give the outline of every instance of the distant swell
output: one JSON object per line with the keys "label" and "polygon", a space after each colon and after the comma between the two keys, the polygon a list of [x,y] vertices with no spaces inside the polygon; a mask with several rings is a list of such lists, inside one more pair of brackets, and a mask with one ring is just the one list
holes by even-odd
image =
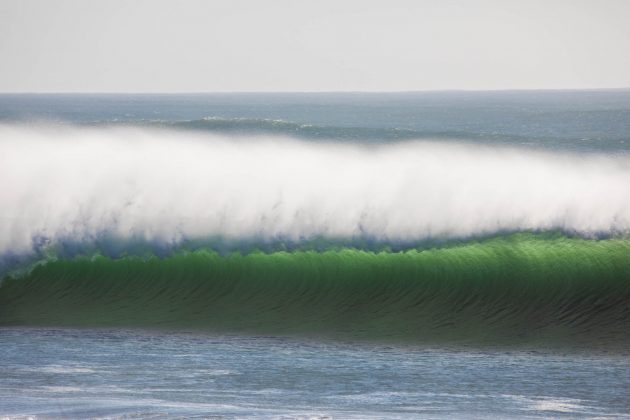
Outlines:
{"label": "distant swell", "polygon": [[94,121],[83,123],[83,127],[140,127],[158,129],[174,129],[191,132],[199,132],[218,135],[247,136],[279,136],[290,137],[307,140],[330,141],[340,143],[382,144],[403,141],[433,138],[484,141],[507,139],[520,140],[528,144],[531,140],[519,136],[493,135],[455,131],[424,131],[408,128],[383,127],[340,126],[303,123],[278,119],[260,118],[227,118],[215,116],[210,116],[199,119],[191,120],[153,120],[149,119],[137,121],[116,120]]}
{"label": "distant swell", "polygon": [[[388,144],[418,140],[455,141],[496,146],[498,145],[524,147],[545,150],[585,152],[594,152],[608,149],[620,154],[627,153],[628,146],[625,138],[615,138],[556,136],[543,135],[531,136],[479,130],[466,131],[453,129],[439,130],[418,129],[402,127],[379,127],[322,125],[267,118],[228,118],[216,116],[211,116],[200,119],[175,121],[146,120],[141,124],[147,127],[173,128],[190,131],[243,136],[288,136],[305,140],[328,141],[338,143],[377,144]],[[140,122],[114,121],[106,121],[92,125],[103,126],[137,126]]]}
{"label": "distant swell", "polygon": [[182,252],[163,259],[152,257],[128,257],[113,259],[99,256],[49,261],[20,276],[6,278],[0,289],[0,325],[105,326],[136,326],[234,332],[311,335],[364,339],[379,339],[417,342],[518,343],[602,346],[629,345],[630,311],[630,243],[626,240],[595,240],[571,239],[560,236],[519,234],[433,249],[375,253],[352,249],[219,255],[211,251]]}
{"label": "distant swell", "polygon": [[377,142],[397,140],[406,140],[430,137],[449,137],[456,138],[463,137],[462,133],[452,132],[421,132],[412,129],[394,128],[346,127],[305,124],[282,120],[250,118],[233,118],[208,117],[196,120],[161,123],[162,126],[186,129],[200,130],[223,133],[258,135],[281,135],[309,139],[328,139],[338,141],[348,141]]}

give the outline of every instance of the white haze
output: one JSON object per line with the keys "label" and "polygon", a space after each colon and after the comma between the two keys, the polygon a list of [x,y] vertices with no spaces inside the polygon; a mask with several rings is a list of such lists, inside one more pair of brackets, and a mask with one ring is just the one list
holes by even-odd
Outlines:
{"label": "white haze", "polygon": [[95,92],[370,91],[453,89],[546,89],[630,87],[630,0],[328,0],[306,1],[283,0],[0,0],[0,92]]}
{"label": "white haze", "polygon": [[386,242],[411,241],[488,234],[502,230],[562,229],[586,235],[630,231],[630,157],[568,155],[450,143],[410,142],[377,147],[315,143],[275,137],[240,138],[185,132],[128,128],[91,128],[0,125],[0,254],[29,254],[43,237],[50,244],[70,240],[89,244],[104,233],[120,240],[140,238],[151,243],[175,244],[186,239],[220,238],[267,241],[281,240],[296,241],[322,236],[333,239],[371,238]]}

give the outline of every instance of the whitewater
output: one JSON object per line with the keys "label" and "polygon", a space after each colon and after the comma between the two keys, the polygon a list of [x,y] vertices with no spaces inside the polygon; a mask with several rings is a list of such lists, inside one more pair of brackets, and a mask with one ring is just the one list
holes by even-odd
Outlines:
{"label": "whitewater", "polygon": [[22,255],[69,242],[86,246],[108,242],[145,242],[158,247],[172,247],[189,240],[224,241],[236,249],[243,244],[297,243],[319,239],[349,243],[360,241],[409,247],[424,241],[469,238],[516,231],[557,231],[588,237],[624,236],[630,229],[630,158],[626,155],[578,154],[427,140],[375,145],[314,142],[270,135],[239,136],[168,129],[1,124],[0,139],[0,255]]}

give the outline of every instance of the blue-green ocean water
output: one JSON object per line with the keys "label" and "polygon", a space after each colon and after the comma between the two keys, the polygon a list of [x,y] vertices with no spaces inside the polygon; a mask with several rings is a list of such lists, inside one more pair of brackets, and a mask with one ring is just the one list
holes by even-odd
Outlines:
{"label": "blue-green ocean water", "polygon": [[630,418],[630,158],[630,90],[603,91],[449,92],[374,94],[27,95],[0,95],[0,198],[0,352],[0,416],[55,418],[249,418]]}
{"label": "blue-green ocean water", "polygon": [[310,419],[347,418],[361,419],[472,418],[624,418],[629,416],[630,365],[627,355],[553,352],[516,350],[402,346],[251,336],[201,335],[180,332],[160,333],[137,330],[93,330],[9,328],[1,330],[0,405],[4,414],[10,416],[40,416],[44,418],[221,418]]}
{"label": "blue-green ocean water", "polygon": [[618,152],[630,150],[630,92],[626,90],[601,90],[597,91],[531,91],[388,93],[313,93],[161,95],[157,94],[135,95],[112,94],[106,95],[7,95],[0,95],[0,121],[9,122],[49,121],[89,124],[132,124],[163,125],[219,132],[287,134],[304,138],[339,141],[382,142],[423,138],[467,141],[565,150]]}

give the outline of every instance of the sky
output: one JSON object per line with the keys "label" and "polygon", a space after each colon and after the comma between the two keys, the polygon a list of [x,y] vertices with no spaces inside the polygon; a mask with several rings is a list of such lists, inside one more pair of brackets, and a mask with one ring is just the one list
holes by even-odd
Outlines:
{"label": "sky", "polygon": [[317,0],[176,0],[0,0],[0,92],[193,92],[264,91],[370,91],[603,88],[630,87],[630,0],[415,0]]}

